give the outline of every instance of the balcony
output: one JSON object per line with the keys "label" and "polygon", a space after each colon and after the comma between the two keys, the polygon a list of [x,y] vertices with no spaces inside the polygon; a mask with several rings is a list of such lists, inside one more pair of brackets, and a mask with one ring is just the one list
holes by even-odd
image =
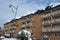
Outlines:
{"label": "balcony", "polygon": [[51,15],[54,16],[60,15],[60,10],[59,12],[55,11],[56,12],[52,12]]}
{"label": "balcony", "polygon": [[51,16],[50,12],[49,14],[47,14],[41,15],[42,18],[46,18]]}
{"label": "balcony", "polygon": [[60,23],[60,18],[56,19],[55,20],[56,23]]}
{"label": "balcony", "polygon": [[10,36],[10,34],[3,34],[6,36]]}
{"label": "balcony", "polygon": [[7,31],[6,30],[4,35],[6,36],[10,36],[10,33]]}
{"label": "balcony", "polygon": [[49,21],[44,21],[43,20],[42,25],[46,25],[51,24],[51,23],[50,19]]}
{"label": "balcony", "polygon": [[53,32],[60,31],[60,27],[50,27],[44,28],[43,26],[42,31],[43,32]]}
{"label": "balcony", "polygon": [[32,26],[32,23],[25,23],[27,24],[23,24],[22,27],[31,26]]}
{"label": "balcony", "polygon": [[25,23],[23,26],[22,24],[22,27],[26,27]]}
{"label": "balcony", "polygon": [[42,31],[43,32],[50,32],[51,31],[51,27],[44,28],[43,26]]}
{"label": "balcony", "polygon": [[16,31],[13,30],[11,31],[10,32],[10,33],[14,33]]}
{"label": "balcony", "polygon": [[59,15],[59,13],[58,15],[56,11],[54,12],[52,12],[51,15],[54,16]]}

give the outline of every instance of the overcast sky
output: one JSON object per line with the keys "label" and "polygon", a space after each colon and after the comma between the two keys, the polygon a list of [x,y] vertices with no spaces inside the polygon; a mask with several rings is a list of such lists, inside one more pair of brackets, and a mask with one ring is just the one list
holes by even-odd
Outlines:
{"label": "overcast sky", "polygon": [[60,0],[0,0],[0,27],[3,27],[3,25],[6,21],[11,20],[14,18],[14,15],[9,7],[10,3],[11,4],[15,6],[19,5],[18,6],[17,16],[15,17],[20,17],[34,12],[38,10],[39,9],[44,9],[44,8],[52,3],[58,2],[56,3],[60,2]]}

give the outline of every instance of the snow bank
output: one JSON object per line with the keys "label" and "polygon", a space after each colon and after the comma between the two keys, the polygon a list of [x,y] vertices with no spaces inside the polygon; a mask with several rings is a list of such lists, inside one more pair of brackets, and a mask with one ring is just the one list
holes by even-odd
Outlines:
{"label": "snow bank", "polygon": [[5,39],[1,39],[4,40],[18,40],[15,38],[3,38]]}

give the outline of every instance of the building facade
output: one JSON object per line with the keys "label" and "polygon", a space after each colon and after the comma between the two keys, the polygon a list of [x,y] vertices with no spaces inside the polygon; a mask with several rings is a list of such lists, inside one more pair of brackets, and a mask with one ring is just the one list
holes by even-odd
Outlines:
{"label": "building facade", "polygon": [[33,14],[30,14],[22,17],[18,19],[13,20],[4,24],[5,35],[15,37],[17,37],[20,30],[21,31],[23,29],[25,29],[29,31],[34,34],[34,37],[38,40],[60,40],[60,5],[57,6],[49,8],[51,7],[48,8],[50,9],[40,10],[39,10]]}
{"label": "building facade", "polygon": [[17,37],[20,30],[21,32],[22,29],[26,29],[26,30],[31,32],[37,40],[41,39],[40,38],[40,31],[41,27],[40,29],[41,25],[41,21],[40,23],[41,20],[39,12],[40,13],[39,9],[38,11],[33,14],[31,14],[27,15],[15,20],[13,20],[4,24],[5,31],[5,35],[8,36]]}
{"label": "building facade", "polygon": [[52,8],[48,10],[46,10],[41,14],[42,20],[42,35],[41,33],[42,37],[41,35],[42,38],[41,39],[45,40],[43,39],[53,40],[60,40],[60,5],[57,6]]}

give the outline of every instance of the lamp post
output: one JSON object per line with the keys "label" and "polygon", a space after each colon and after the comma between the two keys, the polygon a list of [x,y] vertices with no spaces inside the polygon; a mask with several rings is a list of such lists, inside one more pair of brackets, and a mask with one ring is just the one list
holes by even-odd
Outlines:
{"label": "lamp post", "polygon": [[[15,20],[17,12],[18,6],[16,8],[15,6],[11,4],[11,5],[8,6],[10,7],[12,12],[14,15],[13,21],[13,25],[15,25]],[[11,30],[10,35],[13,36],[12,34],[13,34]]]}
{"label": "lamp post", "polygon": [[[11,5],[8,6],[11,8],[11,9],[14,15],[14,20],[16,17],[18,6],[16,7],[11,4]],[[14,10],[15,8],[15,12]]]}

